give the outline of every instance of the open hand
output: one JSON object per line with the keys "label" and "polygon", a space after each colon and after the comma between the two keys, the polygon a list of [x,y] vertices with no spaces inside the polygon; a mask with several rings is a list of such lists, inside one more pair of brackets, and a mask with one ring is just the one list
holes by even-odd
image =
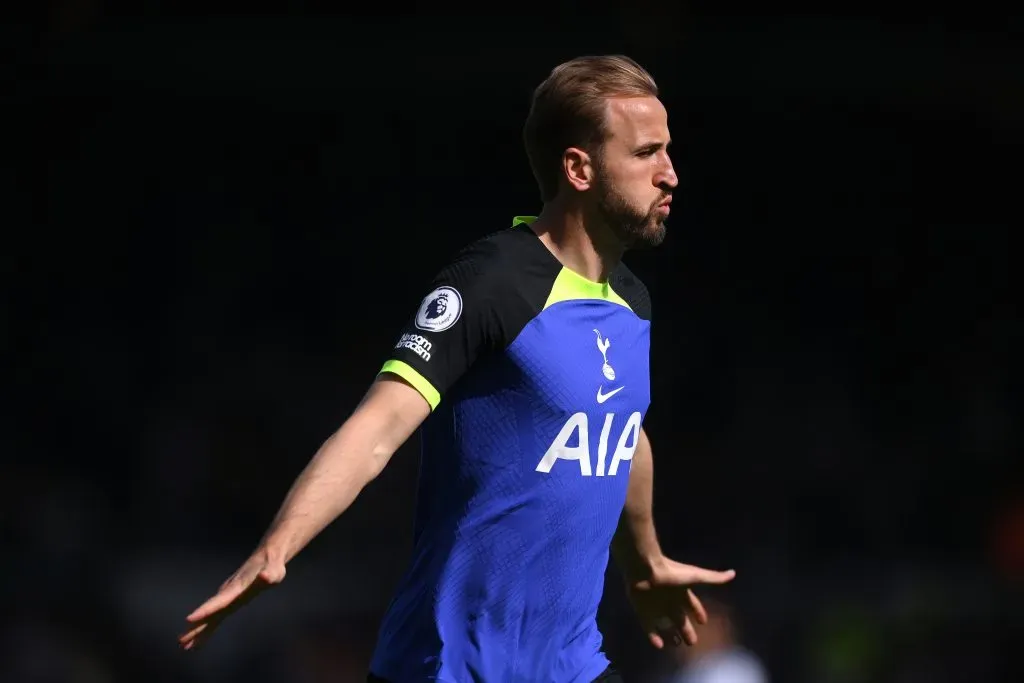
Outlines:
{"label": "open hand", "polygon": [[707,613],[691,587],[701,584],[715,585],[728,583],[736,576],[734,571],[714,571],[665,559],[653,568],[648,578],[628,583],[628,593],[643,627],[654,647],[660,649],[664,647],[666,636],[674,646],[684,642],[691,646],[697,642],[697,634],[693,623],[702,624],[707,623]]}
{"label": "open hand", "polygon": [[212,634],[225,618],[259,594],[268,588],[279,583],[284,579],[286,571],[282,561],[272,558],[266,551],[260,550],[255,553],[226,581],[222,585],[217,593],[186,617],[188,624],[188,631],[179,637],[179,644],[186,650],[191,650],[203,644]]}

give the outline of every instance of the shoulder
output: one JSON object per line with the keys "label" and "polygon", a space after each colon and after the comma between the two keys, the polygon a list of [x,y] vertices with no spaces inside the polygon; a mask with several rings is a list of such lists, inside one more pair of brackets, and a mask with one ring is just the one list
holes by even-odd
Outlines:
{"label": "shoulder", "polygon": [[553,259],[533,232],[518,226],[490,233],[463,246],[436,274],[426,297],[422,300],[417,317],[417,328],[434,332],[446,329],[464,315],[477,324],[493,331],[500,337],[515,333],[541,309],[558,271],[552,264]]}
{"label": "shoulder", "polygon": [[[559,270],[548,251],[533,232],[520,226],[496,231],[470,242],[458,251],[443,268],[437,279],[438,286],[445,283],[465,289],[461,294],[469,299],[498,301],[525,296],[530,299],[545,298]],[[536,289],[537,297],[530,296]]]}
{"label": "shoulder", "polygon": [[652,306],[649,291],[643,282],[621,261],[618,266],[613,270],[609,278],[609,283],[611,287],[630,307],[638,317],[647,320],[651,319]]}
{"label": "shoulder", "polygon": [[518,227],[499,230],[477,239],[464,246],[451,260],[449,267],[458,267],[479,275],[486,275],[485,280],[490,283],[500,283],[506,281],[513,281],[522,270],[535,268],[544,262],[544,257],[547,253],[541,242],[531,231]]}

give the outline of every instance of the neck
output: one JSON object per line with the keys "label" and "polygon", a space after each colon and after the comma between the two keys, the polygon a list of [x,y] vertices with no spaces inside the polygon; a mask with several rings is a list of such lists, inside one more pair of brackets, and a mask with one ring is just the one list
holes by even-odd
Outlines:
{"label": "neck", "polygon": [[607,227],[588,217],[581,206],[568,206],[564,201],[557,199],[545,204],[543,210],[531,227],[545,245],[564,266],[589,280],[596,282],[606,282],[611,271],[619,264],[625,249]]}

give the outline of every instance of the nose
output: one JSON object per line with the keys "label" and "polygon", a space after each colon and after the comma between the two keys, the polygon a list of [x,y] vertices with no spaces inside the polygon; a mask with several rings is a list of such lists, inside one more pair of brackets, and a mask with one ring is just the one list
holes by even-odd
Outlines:
{"label": "nose", "polygon": [[664,166],[659,172],[655,179],[655,184],[660,188],[666,191],[674,190],[678,186],[679,180],[671,160],[666,154]]}

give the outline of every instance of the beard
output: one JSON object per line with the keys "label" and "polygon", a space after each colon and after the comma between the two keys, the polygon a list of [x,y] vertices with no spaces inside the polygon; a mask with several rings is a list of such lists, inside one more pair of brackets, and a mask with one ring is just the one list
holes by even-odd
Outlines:
{"label": "beard", "polygon": [[646,207],[638,207],[609,185],[602,183],[598,186],[597,211],[602,220],[627,249],[656,247],[662,243],[666,234],[666,219],[658,210],[657,206],[664,201],[667,195],[663,195]]}

